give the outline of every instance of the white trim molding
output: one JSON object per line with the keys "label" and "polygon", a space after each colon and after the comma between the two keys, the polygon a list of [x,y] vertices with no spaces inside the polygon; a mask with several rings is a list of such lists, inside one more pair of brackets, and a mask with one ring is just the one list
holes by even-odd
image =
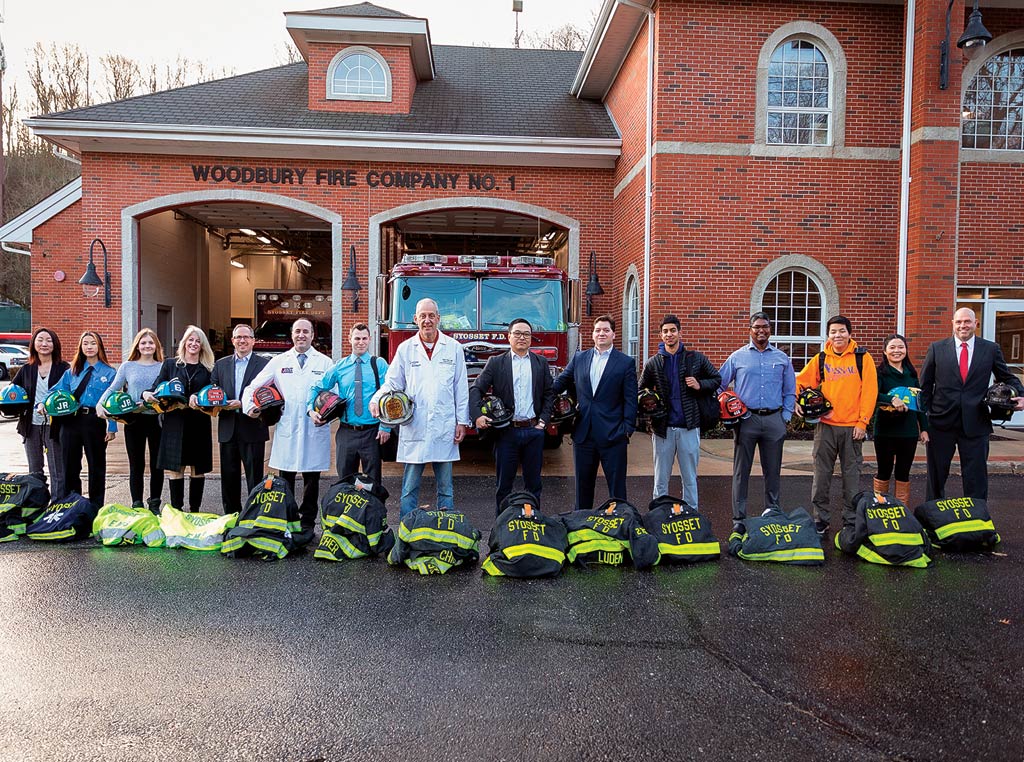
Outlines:
{"label": "white trim molding", "polygon": [[9,221],[0,228],[0,242],[28,244],[32,243],[34,229],[47,221],[82,198],[82,180],[80,176]]}
{"label": "white trim molding", "polygon": [[[128,346],[140,327],[139,304],[140,218],[162,211],[191,204],[217,202],[250,202],[280,207],[305,214],[329,223],[331,227],[333,283],[332,291],[339,289],[343,279],[342,230],[342,218],[340,214],[308,202],[277,194],[239,189],[211,189],[179,193],[156,197],[121,209],[121,286],[122,308],[122,346]],[[344,337],[341,328],[341,297],[332,298],[332,342],[335,354],[342,350]]]}
{"label": "white trim molding", "polygon": [[772,280],[781,273],[787,270],[795,270],[803,272],[812,278],[822,289],[824,301],[822,324],[830,317],[841,313],[839,291],[835,280],[827,268],[821,262],[807,255],[790,254],[780,256],[764,267],[755,280],[751,290],[750,305],[750,314],[762,310],[761,304],[765,290]]}

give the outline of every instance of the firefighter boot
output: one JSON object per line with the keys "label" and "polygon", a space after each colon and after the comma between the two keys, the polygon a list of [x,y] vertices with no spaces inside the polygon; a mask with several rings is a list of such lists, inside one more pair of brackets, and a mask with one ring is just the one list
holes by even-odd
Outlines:
{"label": "firefighter boot", "polygon": [[885,494],[892,494],[889,488],[890,484],[890,480],[883,481],[877,478],[873,478],[873,490],[878,493]]}
{"label": "firefighter boot", "polygon": [[178,479],[168,479],[171,506],[181,511],[184,506],[184,478]]}
{"label": "firefighter boot", "polygon": [[198,477],[192,476],[189,481],[189,512],[199,512],[202,508],[203,495],[205,486],[205,477]]}
{"label": "firefighter boot", "polygon": [[895,497],[907,507],[911,509],[910,500],[910,481],[895,481]]}
{"label": "firefighter boot", "polygon": [[148,507],[151,512],[159,516],[161,509],[161,502],[162,502],[160,497],[151,497],[148,501]]}

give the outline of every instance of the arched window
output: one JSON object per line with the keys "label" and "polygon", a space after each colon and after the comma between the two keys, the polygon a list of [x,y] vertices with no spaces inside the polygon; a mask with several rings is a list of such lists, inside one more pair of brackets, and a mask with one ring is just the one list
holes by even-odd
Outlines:
{"label": "arched window", "polygon": [[327,99],[390,101],[392,89],[390,68],[382,56],[370,48],[360,46],[347,48],[336,55],[329,65],[327,73]]}
{"label": "arched window", "polygon": [[637,277],[632,273],[627,276],[624,301],[624,319],[623,323],[624,352],[636,360],[640,360],[640,340],[639,336],[640,326],[640,303],[638,281]]}
{"label": "arched window", "polygon": [[804,39],[791,39],[779,45],[773,52],[768,66],[766,140],[767,144],[822,146],[831,144],[832,107],[830,66],[823,52],[811,41]]}
{"label": "arched window", "polygon": [[791,357],[794,367],[798,371],[821,349],[824,335],[825,306],[822,287],[810,273],[797,269],[786,269],[770,280],[763,293],[761,309],[770,316],[773,328],[772,342]]}
{"label": "arched window", "polygon": [[1024,151],[1024,46],[1018,46],[995,55],[985,61],[965,89],[963,103],[962,148]]}

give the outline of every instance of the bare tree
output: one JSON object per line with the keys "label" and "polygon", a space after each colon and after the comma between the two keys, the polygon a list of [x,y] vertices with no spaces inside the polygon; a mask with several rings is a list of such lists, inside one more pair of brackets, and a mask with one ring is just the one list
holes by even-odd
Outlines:
{"label": "bare tree", "polygon": [[53,43],[47,48],[37,42],[33,49],[29,69],[29,78],[36,100],[37,113],[44,114],[73,109],[90,105],[90,69],[88,55],[76,44],[67,43],[60,45]]}
{"label": "bare tree", "polygon": [[543,33],[526,33],[524,37],[528,47],[557,50],[571,50],[582,51],[585,47],[590,35],[590,28],[582,28],[570,22],[556,28]]}
{"label": "bare tree", "polygon": [[299,50],[291,42],[286,42],[275,45],[275,62],[279,65],[285,65],[299,62],[303,60]]}
{"label": "bare tree", "polygon": [[118,101],[135,96],[143,83],[143,77],[139,66],[134,60],[119,54],[106,54],[99,59],[103,69],[105,82],[104,83],[106,98],[110,101]]}

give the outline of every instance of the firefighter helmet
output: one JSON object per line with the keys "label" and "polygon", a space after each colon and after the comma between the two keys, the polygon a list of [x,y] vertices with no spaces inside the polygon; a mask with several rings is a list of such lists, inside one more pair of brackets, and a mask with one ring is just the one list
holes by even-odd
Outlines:
{"label": "firefighter helmet", "polygon": [[392,391],[382,395],[378,402],[379,410],[378,419],[383,423],[390,426],[404,424],[413,418],[414,402],[404,391]]}
{"label": "firefighter helmet", "polygon": [[797,398],[797,403],[803,411],[803,417],[806,424],[816,424],[824,416],[832,410],[832,405],[818,388],[809,388],[802,391]]}
{"label": "firefighter helmet", "polygon": [[575,401],[568,391],[563,391],[556,396],[553,404],[551,418],[551,423],[559,423],[571,421],[577,416],[577,406]]}
{"label": "firefighter helmet", "polygon": [[513,417],[513,411],[506,407],[500,397],[489,393],[482,398],[481,407],[481,413],[490,420],[490,426],[496,429],[507,428],[510,424]]}
{"label": "firefighter helmet", "polygon": [[188,401],[184,387],[180,379],[176,378],[172,378],[159,384],[154,391],[154,395],[156,399],[156,409],[164,413],[188,406]]}
{"label": "firefighter helmet", "polygon": [[648,418],[655,419],[666,417],[668,412],[664,403],[656,391],[646,388],[641,388],[638,393],[638,406],[640,413]]}
{"label": "firefighter helmet", "polygon": [[4,389],[0,395],[0,417],[9,418],[16,418],[31,408],[31,402],[25,389],[19,385],[11,384]]}
{"label": "firefighter helmet", "polygon": [[212,384],[204,387],[197,393],[196,398],[197,407],[203,412],[215,418],[224,406],[228,403],[227,397],[224,391],[221,387]]}
{"label": "firefighter helmet", "polygon": [[104,411],[109,418],[122,423],[128,423],[132,420],[133,414],[137,411],[138,407],[130,395],[123,391],[115,391],[108,395],[102,406]]}
{"label": "firefighter helmet", "polygon": [[72,415],[78,411],[80,404],[73,394],[65,390],[57,390],[50,393],[44,400],[44,408],[47,414],[53,417]]}
{"label": "firefighter helmet", "polygon": [[1004,382],[999,382],[990,386],[985,395],[984,402],[989,408],[990,418],[994,421],[1004,422],[1011,419],[1015,410],[1015,406],[1012,399],[1015,395],[1014,389]]}
{"label": "firefighter helmet", "polygon": [[745,404],[733,390],[724,390],[718,397],[721,421],[723,425],[729,428],[736,426],[740,420],[749,418],[751,414]]}
{"label": "firefighter helmet", "polygon": [[920,409],[918,399],[921,389],[914,387],[899,386],[892,389],[885,394],[890,401],[879,406],[879,409],[886,412],[902,412],[897,410],[891,403],[892,397],[897,397],[903,401],[908,411],[916,412]]}
{"label": "firefighter helmet", "polygon": [[280,421],[285,403],[284,397],[274,383],[270,381],[254,390],[253,401],[254,408],[259,412],[260,419],[269,427]]}
{"label": "firefighter helmet", "polygon": [[317,396],[314,402],[313,409],[319,416],[323,423],[328,423],[336,419],[341,418],[345,411],[346,407],[346,400],[334,392],[327,390],[322,390]]}

